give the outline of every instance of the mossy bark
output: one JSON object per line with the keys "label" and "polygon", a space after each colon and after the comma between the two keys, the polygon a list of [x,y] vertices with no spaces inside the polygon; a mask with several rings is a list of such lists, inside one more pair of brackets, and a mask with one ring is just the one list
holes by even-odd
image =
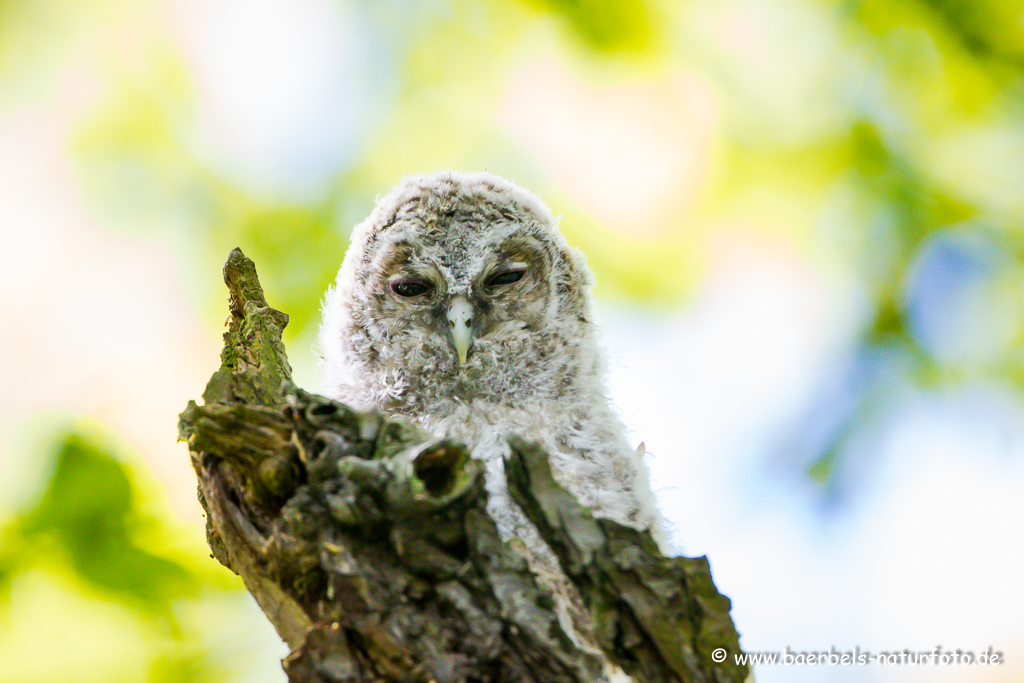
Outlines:
{"label": "mossy bark", "polygon": [[[532,574],[519,551],[502,540],[488,515],[481,468],[460,442],[433,438],[409,424],[351,408],[295,387],[281,338],[288,316],[267,305],[252,262],[235,249],[224,268],[231,312],[220,368],[207,384],[202,407],[191,401],[180,417],[179,436],[188,442],[207,519],[207,535],[214,557],[239,575],[293,653],[283,662],[290,681],[297,683],[357,681],[590,683],[603,680],[610,660],[639,681],[744,681],[749,669],[734,663],[739,640],[729,615],[730,601],[715,590],[705,558],[665,558],[647,533],[595,518],[553,480],[546,454],[524,438],[509,435],[512,452],[507,467],[510,491],[554,550],[590,612],[602,654],[578,645],[556,616],[554,601]],[[729,654],[721,663],[712,655],[718,647]]]}

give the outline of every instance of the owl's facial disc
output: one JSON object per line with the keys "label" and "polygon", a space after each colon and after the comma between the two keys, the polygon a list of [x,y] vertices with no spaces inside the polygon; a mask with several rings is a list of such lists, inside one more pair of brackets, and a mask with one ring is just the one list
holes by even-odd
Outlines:
{"label": "owl's facial disc", "polygon": [[[416,350],[416,362],[447,356],[444,361],[431,367],[458,380],[466,391],[477,391],[492,378],[499,365],[511,361],[506,348],[522,348],[524,330],[539,331],[550,300],[549,259],[542,239],[520,227],[505,227],[495,233],[495,226],[456,223],[440,232],[418,231],[400,224],[371,261],[367,275],[375,278],[377,295],[372,305],[380,309],[373,319],[384,322],[377,327],[381,345],[393,345],[399,339]],[[475,357],[486,349],[486,356]]]}
{"label": "owl's facial disc", "polygon": [[454,345],[459,358],[460,365],[465,365],[469,349],[473,341],[472,325],[473,307],[465,297],[458,295],[451,299],[447,316]]}

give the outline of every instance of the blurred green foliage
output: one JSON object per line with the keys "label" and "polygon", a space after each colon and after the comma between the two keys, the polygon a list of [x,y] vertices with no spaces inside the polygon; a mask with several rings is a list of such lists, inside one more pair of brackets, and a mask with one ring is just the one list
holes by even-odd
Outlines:
{"label": "blurred green foliage", "polygon": [[658,52],[664,45],[664,31],[667,17],[663,16],[659,4],[640,0],[537,0],[529,4],[546,11],[557,17],[566,34],[599,53],[624,53],[636,55]]}
{"label": "blurred green foliage", "polygon": [[[1018,0],[500,0],[331,0],[357,28],[345,37],[364,53],[365,88],[345,91],[345,106],[369,112],[354,125],[352,148],[331,161],[305,194],[256,181],[221,160],[220,138],[200,126],[210,90],[186,24],[214,21],[199,5],[168,0],[75,2],[0,0],[0,115],[23,102],[42,101],[69,117],[66,144],[86,206],[99,225],[170,244],[197,309],[214,335],[225,315],[220,269],[229,250],[238,245],[257,262],[271,304],[292,316],[286,339],[297,359],[313,341],[320,298],[342,260],[347,232],[403,174],[447,168],[493,170],[535,189],[552,205],[570,242],[583,248],[599,276],[599,295],[663,309],[685,305],[701,280],[711,238],[724,226],[742,224],[794,250],[828,283],[842,280],[863,304],[819,396],[779,448],[784,463],[816,481],[828,495],[842,495],[865,461],[864,441],[884,427],[904,397],[918,391],[955,391],[981,381],[1024,391],[1024,267],[1024,13]],[[160,541],[176,533],[143,510],[130,468],[92,438],[73,431],[58,439],[50,480],[38,501],[4,524],[0,558],[0,623],[16,607],[10,588],[20,582],[59,605],[72,598],[53,587],[64,581],[92,604],[131,606],[103,622],[108,629],[156,629],[140,642],[147,674],[121,672],[122,680],[219,680],[210,638],[181,605],[216,599],[229,585],[203,551],[171,552]],[[609,225],[528,145],[499,120],[516,70],[540,58],[563,64],[583,89],[623,82],[664,83],[681,73],[695,75],[713,98],[706,171],[697,181],[696,196],[659,230],[635,235]],[[249,27],[220,23],[219,40],[232,49]],[[40,680],[22,668],[8,680]]]}
{"label": "blurred green foliage", "polygon": [[[146,494],[135,478],[146,469],[135,462],[130,466],[113,455],[108,443],[92,428],[74,428],[57,437],[50,456],[52,461],[45,487],[34,501],[5,521],[0,532],[0,656],[5,663],[0,681],[225,681],[245,666],[219,641],[219,630],[242,614],[223,599],[238,594],[239,582],[213,564],[191,528],[171,523],[153,493]],[[197,605],[222,603],[221,614],[196,619]],[[131,657],[124,657],[123,647],[131,648]],[[56,650],[46,642],[61,642]]]}
{"label": "blurred green foliage", "polygon": [[169,616],[172,600],[197,592],[200,583],[197,577],[176,561],[158,556],[139,546],[132,536],[135,527],[143,524],[126,467],[79,434],[71,433],[62,440],[56,450],[54,469],[46,490],[34,506],[19,517],[13,528],[17,540],[26,548],[54,546],[65,556],[72,570],[95,587],[111,594],[112,599],[129,600],[147,610]]}
{"label": "blurred green foliage", "polygon": [[[982,360],[938,358],[916,331],[907,294],[924,245],[950,226],[990,235],[1017,263],[1024,220],[1024,25],[1015,0],[830,0],[693,0],[681,4],[638,0],[503,0],[499,2],[336,2],[364,39],[369,61],[370,90],[348,94],[377,102],[351,153],[335,160],[325,182],[304,197],[249,183],[215,163],[195,124],[204,102],[194,55],[182,35],[165,31],[161,12],[176,4],[93,2],[78,7],[73,27],[53,3],[31,6],[8,0],[3,7],[0,73],[10,83],[47,73],[32,56],[107,29],[112,15],[139,43],[135,45],[101,44],[99,95],[76,124],[71,144],[85,198],[104,224],[155,236],[175,245],[195,301],[213,325],[223,309],[216,277],[225,254],[236,245],[257,260],[274,304],[293,317],[285,340],[307,348],[314,336],[318,303],[343,254],[346,231],[371,208],[373,199],[406,172],[483,167],[518,178],[541,192],[564,216],[563,231],[590,255],[604,295],[674,307],[687,300],[701,276],[706,239],[725,221],[746,221],[861,286],[870,303],[850,356],[893,347],[912,361],[913,380],[928,388],[983,377],[1020,383],[1024,366],[1014,343]],[[674,218],[671,228],[647,237],[620,234],[590,212],[498,120],[510,74],[535,54],[550,55],[569,65],[583,84],[657,78],[685,69],[712,85],[718,115],[710,166],[695,203]],[[809,462],[833,457],[860,423],[851,416]]]}

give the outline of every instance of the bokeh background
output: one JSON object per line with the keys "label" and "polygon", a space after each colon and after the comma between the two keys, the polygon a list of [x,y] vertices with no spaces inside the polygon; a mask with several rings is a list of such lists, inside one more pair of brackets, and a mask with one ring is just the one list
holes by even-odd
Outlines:
{"label": "bokeh background", "polygon": [[317,389],[314,343],[320,297],[340,264],[349,230],[403,174],[448,168],[493,170],[540,193],[594,267],[613,396],[636,442],[644,441],[655,486],[678,551],[707,555],[748,650],[1001,650],[1003,666],[759,667],[758,681],[1024,681],[1024,7],[1016,0],[86,0],[0,0],[0,680],[13,683],[65,681],[284,681],[277,661],[287,652],[234,577],[208,557],[186,447],[175,442],[177,414],[216,368],[226,303],[219,269],[236,245],[257,262],[271,304],[292,316],[286,339],[300,386]]}

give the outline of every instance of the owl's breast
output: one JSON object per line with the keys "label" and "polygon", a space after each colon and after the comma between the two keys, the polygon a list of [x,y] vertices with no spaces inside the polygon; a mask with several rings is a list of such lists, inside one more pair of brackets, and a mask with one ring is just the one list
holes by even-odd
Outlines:
{"label": "owl's breast", "polygon": [[510,450],[507,441],[508,435],[515,434],[539,444],[549,452],[566,451],[568,434],[564,428],[570,422],[560,411],[541,408],[537,402],[530,402],[517,408],[478,399],[470,403],[454,403],[445,414],[437,412],[413,418],[416,423],[435,436],[455,439],[464,442],[469,448],[474,458],[487,462],[501,462]]}
{"label": "owl's breast", "polygon": [[377,352],[360,357],[363,372],[357,373],[364,393],[373,395],[373,404],[386,412],[412,418],[446,418],[457,415],[465,416],[470,405],[472,417],[491,423],[500,420],[514,410],[540,410],[539,406],[564,404],[573,400],[572,394],[580,393],[579,379],[588,375],[578,367],[589,356],[554,335],[515,328],[475,340],[465,362],[460,362],[446,338],[410,329],[373,345]]}

